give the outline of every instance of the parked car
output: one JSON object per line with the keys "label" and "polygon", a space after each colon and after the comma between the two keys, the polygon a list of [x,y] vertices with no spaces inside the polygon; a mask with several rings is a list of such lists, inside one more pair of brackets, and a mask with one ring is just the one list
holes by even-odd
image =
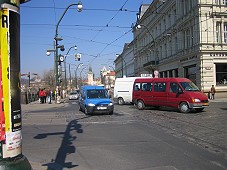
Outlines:
{"label": "parked car", "polygon": [[186,78],[151,78],[143,79],[139,78],[135,79],[133,91],[133,102],[137,107],[140,110],[144,109],[146,105],[147,106],[152,106],[157,107],[164,106],[176,108],[179,108],[179,111],[183,113],[188,113],[193,109],[199,112],[205,108],[209,106],[208,97],[201,91],[199,89],[192,81]]}
{"label": "parked car", "polygon": [[74,92],[70,92],[68,96],[69,100],[77,100],[79,97],[79,93],[76,91],[72,91]]}
{"label": "parked car", "polygon": [[111,115],[112,113],[113,115],[114,106],[108,95],[108,92],[104,87],[100,86],[82,86],[80,90],[79,105],[79,110],[84,112],[86,114],[93,114],[97,113],[98,114],[102,114],[106,113]]}

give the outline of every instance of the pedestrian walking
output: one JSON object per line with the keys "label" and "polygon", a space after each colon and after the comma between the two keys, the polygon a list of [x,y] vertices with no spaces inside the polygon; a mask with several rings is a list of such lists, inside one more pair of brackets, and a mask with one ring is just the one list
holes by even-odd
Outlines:
{"label": "pedestrian walking", "polygon": [[211,91],[211,96],[210,97],[211,99],[215,99],[215,96],[216,90],[213,84],[211,87],[210,93]]}
{"label": "pedestrian walking", "polygon": [[40,87],[37,92],[37,97],[40,103],[41,103],[41,99],[39,94],[40,92]]}
{"label": "pedestrian walking", "polygon": [[39,95],[41,100],[41,104],[45,103],[44,102],[45,95],[46,95],[43,89],[40,89]]}
{"label": "pedestrian walking", "polygon": [[43,100],[44,98],[44,103],[46,103],[47,96],[46,93],[46,89],[45,88],[43,89],[44,95]]}

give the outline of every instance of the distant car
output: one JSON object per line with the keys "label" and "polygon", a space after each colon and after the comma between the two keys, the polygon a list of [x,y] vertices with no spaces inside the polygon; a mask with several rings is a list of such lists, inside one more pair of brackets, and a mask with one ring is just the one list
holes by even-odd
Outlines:
{"label": "distant car", "polygon": [[79,97],[79,93],[76,91],[72,91],[74,92],[70,92],[68,96],[69,100],[77,100]]}

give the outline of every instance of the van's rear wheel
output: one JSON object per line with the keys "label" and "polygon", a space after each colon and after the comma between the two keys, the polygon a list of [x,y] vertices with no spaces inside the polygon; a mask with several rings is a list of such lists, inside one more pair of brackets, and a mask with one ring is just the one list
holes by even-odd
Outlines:
{"label": "van's rear wheel", "polygon": [[119,105],[123,105],[124,103],[124,99],[122,98],[118,98],[118,103]]}
{"label": "van's rear wheel", "polygon": [[181,113],[186,113],[190,112],[190,109],[187,103],[186,102],[182,102],[179,106],[179,109]]}
{"label": "van's rear wheel", "polygon": [[145,105],[143,101],[142,100],[138,100],[137,103],[137,107],[139,110],[143,110],[145,107]]}

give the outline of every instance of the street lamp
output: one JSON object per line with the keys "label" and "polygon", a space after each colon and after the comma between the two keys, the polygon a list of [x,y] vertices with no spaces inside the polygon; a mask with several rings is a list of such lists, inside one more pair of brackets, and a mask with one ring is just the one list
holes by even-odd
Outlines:
{"label": "street lamp", "polygon": [[71,47],[70,47],[64,58],[64,68],[65,76],[65,80],[64,84],[66,89],[67,89],[67,80],[66,67],[66,59],[69,52],[73,47],[76,51],[77,50],[77,46],[75,45]]}
{"label": "street lamp", "polygon": [[[58,40],[59,42],[58,33],[58,27],[64,16],[68,9],[72,6],[77,5],[77,11],[80,12],[82,11],[82,4],[79,0],[79,2],[75,4],[70,4],[64,11],[58,22],[56,26],[55,37],[54,36],[55,42],[55,68],[56,72],[55,74],[56,78],[55,76],[56,86],[56,91],[58,91],[59,80],[58,75],[58,64],[57,60],[58,54]],[[59,96],[55,96],[58,98],[57,99],[61,100],[58,97]],[[58,93],[55,94],[58,95]]]}
{"label": "street lamp", "polygon": [[77,90],[78,88],[78,84],[77,71],[79,67],[80,69],[80,66],[83,66],[83,63],[79,63],[76,68],[75,72],[76,86]]}
{"label": "street lamp", "polygon": [[80,83],[82,86],[82,78],[81,74],[84,69],[86,69],[86,67],[82,68],[82,69],[80,73],[80,77],[81,83]]}
{"label": "street lamp", "polygon": [[[136,27],[136,29],[141,29],[143,27],[147,30],[150,36],[152,37],[154,45],[154,51],[156,47],[156,42],[153,36],[147,26],[143,24],[138,24]],[[157,50],[155,56],[155,61],[154,66],[155,64],[155,69],[158,69],[156,68],[157,66]]]}

